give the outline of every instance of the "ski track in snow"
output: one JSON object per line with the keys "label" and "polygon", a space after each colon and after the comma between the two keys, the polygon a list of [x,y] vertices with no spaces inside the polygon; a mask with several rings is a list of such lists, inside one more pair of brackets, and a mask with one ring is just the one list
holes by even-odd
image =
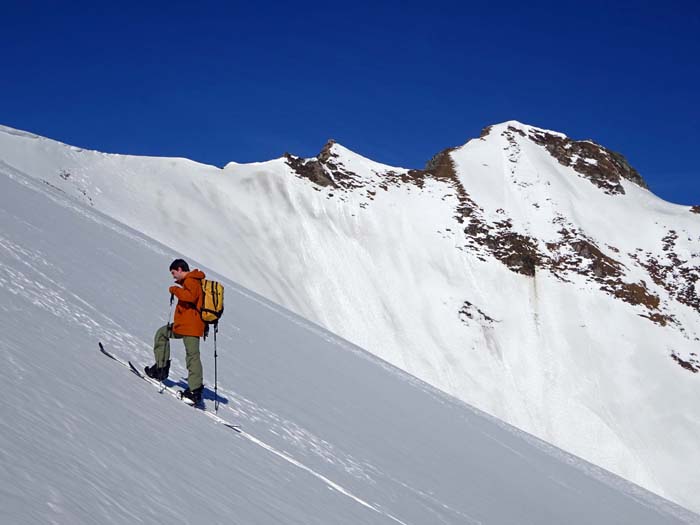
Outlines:
{"label": "ski track in snow", "polygon": [[[61,270],[52,263],[50,255],[33,246],[20,245],[0,234],[0,288],[80,330],[96,341],[103,340],[121,354],[133,356],[135,351],[143,358],[151,357],[151,345],[130,333],[128,329],[83,298],[61,284]],[[313,433],[244,397],[223,387],[221,391],[237,401],[237,409],[225,404],[228,410],[250,422],[262,423],[270,433],[302,451],[307,451],[331,465],[339,466],[353,478],[371,483],[378,483],[379,478],[387,479],[412,493],[417,499],[424,500],[467,523],[478,525],[481,521],[421,490],[412,487],[366,462],[359,461]],[[589,464],[466,404],[458,403],[469,412],[491,421],[511,435],[521,438],[547,454],[597,479],[651,509],[661,509],[683,520],[691,521],[687,514],[660,498],[650,497],[649,493],[594,466]],[[334,335],[325,329],[263,299],[256,294],[238,286],[230,286],[226,289],[253,301],[323,341],[347,351],[388,371],[392,376],[417,388],[441,404],[456,404],[454,399],[420,380],[406,374],[387,362]],[[40,185],[7,165],[0,165],[1,170],[13,180],[49,196],[53,201],[158,253],[170,257],[171,253],[156,243],[126,228],[122,228],[96,211],[74,202],[55,188]],[[250,442],[319,480],[329,488],[360,505],[397,523],[408,525],[378,504],[371,502],[307,465],[288,451],[277,448],[244,430],[240,435]],[[500,437],[482,429],[477,429],[481,434],[538,470],[536,461]],[[139,521],[140,517],[121,504],[107,491],[101,491],[100,496],[123,515]],[[47,504],[59,517],[64,513],[61,492],[50,487],[51,496]],[[9,366],[21,372],[23,365],[3,349]],[[69,436],[78,430],[71,421],[65,421],[63,431]],[[556,484],[569,488],[567,482],[555,476],[549,476]],[[58,399],[53,401],[60,407],[65,407]],[[231,330],[241,333],[240,329],[234,325]],[[436,511],[435,518],[443,521]],[[94,490],[102,490],[95,484]]]}
{"label": "ski track in snow", "polygon": [[332,489],[350,498],[360,504],[372,510],[389,518],[393,521],[404,525],[408,525],[394,516],[356,496],[328,478],[316,472],[300,462],[249,434],[244,431],[241,433],[246,439],[267,450],[324,482]]}
{"label": "ski track in snow", "polygon": [[[118,348],[132,349],[140,346],[150,351],[148,344],[128,333],[126,329],[105,316],[74,294],[62,288],[58,283],[39,271],[28,261],[35,260],[45,264],[47,260],[10,243],[5,239],[0,239],[0,247],[14,255],[16,260],[26,265],[45,279],[50,286],[34,280],[0,262],[0,284],[19,296],[29,300],[32,304],[48,311],[60,319],[69,321],[88,331],[95,340],[104,340]],[[356,476],[365,470],[356,462],[348,462],[341,459],[332,451],[331,446],[291,422],[283,420],[271,412],[260,407],[253,403],[238,396],[233,392],[222,389],[222,393],[230,395],[247,408],[233,411],[242,415],[248,415],[249,420],[266,422],[271,432],[275,434],[275,429],[296,444],[312,451],[329,463],[341,463],[346,471]],[[243,437],[314,476],[325,483],[331,488],[374,511],[387,516],[397,523],[407,524],[358,497],[338,484],[288,455],[246,432],[242,432]],[[106,329],[93,318],[98,315],[115,328]],[[67,301],[63,294],[76,301]],[[75,303],[83,305],[88,308],[82,308]],[[55,292],[56,286],[61,292]]]}
{"label": "ski track in snow", "polygon": [[358,461],[351,456],[336,450],[334,446],[293,422],[283,418],[235,392],[227,389],[220,389],[221,393],[231,397],[236,400],[236,409],[225,404],[225,408],[232,411],[239,417],[244,417],[247,421],[264,423],[268,431],[294,446],[316,455],[331,465],[339,465],[349,474],[357,479],[372,482],[374,478],[370,472],[377,473],[376,469],[370,465]]}
{"label": "ski track in snow", "polygon": [[[0,261],[0,284],[14,294],[49,312],[60,319],[68,321],[87,331],[96,341],[103,340],[113,347],[131,349],[139,347],[144,348],[150,355],[150,348],[148,344],[130,334],[125,328],[103,314],[80,297],[66,289],[38,268],[44,266],[51,270],[51,265],[44,254],[33,252],[5,238],[0,238],[0,248],[34,273],[40,276],[46,284],[28,277],[21,272]],[[312,451],[329,463],[341,463],[346,471],[356,476],[361,473],[365,479],[371,479],[358,462],[343,460],[334,453],[331,445],[321,440],[289,421],[283,420],[271,412],[262,408],[230,391],[222,389],[222,393],[232,395],[244,407],[234,411],[242,415],[247,415],[250,420],[265,422],[273,434],[275,428],[287,439]],[[248,440],[312,475],[326,484],[332,489],[350,498],[358,503],[403,525],[407,525],[397,518],[360,498],[338,484],[285,453],[244,431],[240,433]],[[94,319],[97,315],[114,328],[106,329]],[[283,314],[280,309],[272,308],[277,314]],[[93,214],[86,213],[92,220],[96,219]],[[298,323],[310,329],[308,323]],[[327,337],[327,341],[333,341],[332,337]],[[291,320],[292,316],[284,315]]]}
{"label": "ski track in snow", "polygon": [[[0,248],[34,273],[41,276],[45,283],[30,278],[0,261],[0,283],[17,295],[21,295],[37,306],[64,320],[68,320],[89,332],[95,340],[103,340],[116,349],[132,350],[141,347],[140,356],[149,357],[152,349],[148,343],[130,334],[125,328],[49,277],[40,267],[51,270],[51,265],[45,255],[20,246],[5,238],[0,238]],[[284,419],[232,391],[222,388],[221,392],[236,399],[238,408],[225,407],[252,422],[263,422],[271,433],[279,435],[284,439],[319,456],[328,463],[342,465],[344,470],[355,477],[372,480],[373,476],[368,473],[368,469],[377,471],[369,465],[364,465],[348,457],[344,458],[327,443],[290,421]],[[235,292],[254,301],[294,324],[320,337],[324,340],[380,365],[392,373],[415,385],[443,402],[453,399],[419,379],[407,375],[392,365],[341,339],[322,328],[290,312],[271,304],[250,291],[236,287]],[[510,432],[518,434],[542,449],[609,484],[611,480],[604,470],[584,462],[538,439],[470,406],[465,404],[466,408],[490,419]],[[353,494],[334,482],[285,453],[244,432],[245,438],[318,478],[338,492],[379,513],[384,512]],[[621,480],[611,485],[633,496],[637,490],[633,484]],[[427,495],[397,480],[392,480],[422,496],[437,503]],[[95,320],[96,315],[113,328],[106,328]],[[452,512],[459,512],[440,502],[443,508]],[[657,505],[665,506],[665,500],[658,498]],[[480,523],[469,516],[462,515],[473,523]],[[530,461],[511,447],[511,451]],[[396,518],[387,514],[392,520],[403,523]],[[645,499],[635,498],[643,504]],[[508,447],[500,440],[499,445]]]}
{"label": "ski track in snow", "polygon": [[[236,433],[252,443],[258,446],[311,475],[324,483],[330,488],[371,510],[387,517],[393,521],[402,525],[408,525],[375,504],[371,504],[335,482],[295,459],[287,453],[283,452],[268,444],[244,430],[239,428]],[[209,417],[219,424],[223,424],[224,420],[209,410],[201,410],[196,412]],[[129,368],[127,362],[115,356],[114,358],[125,368]],[[328,456],[322,454],[323,459],[328,459]],[[280,419],[273,415],[273,419],[279,420]],[[303,435],[308,436],[308,433],[302,432]],[[306,442],[306,438],[302,441]]]}
{"label": "ski track in snow", "polygon": [[[39,268],[44,267],[49,271],[54,270],[46,255],[20,246],[5,238],[0,237],[0,249],[33,273],[39,275],[44,283],[33,279],[0,261],[0,285],[6,287],[10,292],[27,300],[57,317],[75,324],[80,328],[87,331],[95,340],[103,340],[111,347],[128,349],[143,348],[142,356],[150,356],[151,350],[149,344],[127,332],[125,327],[120,325],[75,294],[66,289]],[[313,452],[331,464],[340,463],[348,473],[368,480],[372,479],[361,464],[349,458],[343,459],[333,450],[331,445],[291,422],[287,421],[228,390],[222,389],[222,394],[228,394],[235,398],[241,407],[236,412],[252,421],[264,421],[272,433],[281,433],[285,439]],[[248,433],[242,432],[245,438],[321,480],[331,488],[380,514],[384,514],[395,522],[405,524],[401,521],[351,493],[346,489],[285,453],[278,450]],[[287,314],[263,301],[258,302],[297,324],[324,336],[325,341],[336,343],[336,339],[322,329],[317,329],[295,316]],[[95,320],[96,315],[113,328],[107,328]],[[96,214],[83,211],[84,215],[93,220],[97,219]],[[64,199],[56,198],[56,202],[74,208]],[[239,293],[249,298],[253,297],[239,289]]]}

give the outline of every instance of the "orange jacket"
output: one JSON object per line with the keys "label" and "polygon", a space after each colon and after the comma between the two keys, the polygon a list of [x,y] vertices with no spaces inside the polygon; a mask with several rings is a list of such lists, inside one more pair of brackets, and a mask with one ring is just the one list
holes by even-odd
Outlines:
{"label": "orange jacket", "polygon": [[177,335],[203,337],[205,329],[205,324],[201,317],[201,312],[203,297],[201,280],[205,278],[205,274],[201,271],[196,269],[186,274],[184,278],[177,283],[183,287],[177,286],[171,286],[169,290],[171,294],[175,295],[178,299],[173,322],[173,332]]}

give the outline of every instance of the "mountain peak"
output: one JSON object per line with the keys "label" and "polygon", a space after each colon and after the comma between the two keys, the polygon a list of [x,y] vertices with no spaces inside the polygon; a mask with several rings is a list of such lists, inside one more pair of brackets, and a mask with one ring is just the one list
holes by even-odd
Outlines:
{"label": "mountain peak", "polygon": [[567,136],[563,133],[531,125],[515,120],[509,120],[507,121],[490,125],[484,128],[481,133],[480,138],[483,138],[489,135],[493,132],[496,136],[506,130],[516,131],[522,134],[529,134],[532,132],[538,132],[552,135],[563,138],[567,138]]}
{"label": "mountain peak", "polygon": [[346,164],[349,162],[359,162],[366,166],[377,167],[383,171],[386,169],[399,169],[397,168],[380,163],[362,155],[339,143],[333,139],[329,139],[316,157],[320,162],[327,162],[334,158],[336,163],[341,163]]}
{"label": "mountain peak", "polygon": [[325,158],[331,156],[333,148],[338,145],[336,141],[332,138],[329,138],[317,156],[318,159]]}
{"label": "mountain peak", "polygon": [[[71,318],[79,331],[86,299],[97,297],[82,278],[68,284],[78,302],[54,305],[52,288],[43,288],[46,260],[74,254],[74,248],[53,253],[45,239],[62,248],[63,233],[90,240],[94,231],[67,227],[56,242],[52,231],[26,227],[28,218],[46,219],[46,228],[61,225],[54,212],[28,213],[39,208],[28,201],[16,202],[6,184],[25,180],[73,208],[82,202],[125,224],[129,230],[157,240],[157,252],[144,268],[156,268],[169,253],[201,255],[201,264],[235,275],[241,284],[437,387],[566,450],[698,509],[700,455],[693,453],[700,420],[686,417],[692,407],[678,402],[693,399],[700,367],[696,349],[700,340],[700,222],[687,206],[672,206],[621,180],[628,196],[610,195],[576,170],[579,160],[597,168],[615,161],[602,147],[511,120],[491,127],[489,137],[438,153],[422,171],[392,168],[356,154],[329,140],[316,158],[289,156],[253,166],[232,164],[224,178],[213,168],[174,160],[75,152],[63,146],[0,132],[0,168],[7,220],[23,219],[3,225],[0,258],[27,293],[7,296],[8,303],[24,297],[62,327]],[[301,372],[317,355],[285,344],[280,355],[300,362]],[[121,241],[111,238],[99,250],[140,261],[145,252],[123,253]],[[92,259],[79,257],[57,267],[94,266]],[[127,338],[124,349],[131,352],[137,336]],[[664,428],[650,433],[659,417],[664,417]],[[378,384],[366,393],[383,396]],[[238,311],[258,314],[241,303]],[[269,340],[270,352],[281,346]],[[348,456],[348,465],[362,464]]]}
{"label": "mountain peak", "polygon": [[286,163],[299,177],[307,179],[319,186],[329,186],[335,188],[349,190],[363,187],[370,181],[387,174],[405,173],[405,169],[387,165],[374,161],[355,152],[338,143],[333,139],[329,139],[316,157],[306,159],[286,153],[285,158]]}
{"label": "mountain peak", "polygon": [[590,139],[576,140],[569,138],[566,134],[522,123],[515,120],[510,120],[489,126],[483,129],[479,138],[486,141],[490,137],[505,137],[510,146],[515,146],[520,138],[528,140],[546,149],[553,158],[561,165],[572,168],[581,176],[589,180],[608,194],[626,194],[621,181],[625,179],[643,188],[648,189],[648,185],[639,173],[632,167],[624,156],[601,145]]}

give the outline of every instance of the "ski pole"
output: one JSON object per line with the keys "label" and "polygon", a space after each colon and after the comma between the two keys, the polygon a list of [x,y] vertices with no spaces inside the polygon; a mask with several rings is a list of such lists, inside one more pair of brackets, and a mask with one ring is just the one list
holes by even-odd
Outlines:
{"label": "ski pole", "polygon": [[[167,324],[167,335],[168,339],[166,343],[169,350],[170,340],[172,336],[172,323],[171,321],[173,312],[174,300],[174,296],[172,293],[170,296],[170,310],[168,315]],[[164,392],[165,386],[163,380],[159,380],[160,386],[160,393]],[[164,367],[165,365],[168,363],[164,363]]]}
{"label": "ski pole", "polygon": [[172,293],[170,296],[170,310],[168,316],[168,320],[167,324],[168,330],[168,337],[172,337],[172,323],[171,321],[173,312],[174,300],[174,296]]}
{"label": "ski pole", "polygon": [[218,399],[218,381],[217,358],[217,342],[218,322],[214,326],[214,349],[215,371],[215,413],[218,413],[219,400]]}

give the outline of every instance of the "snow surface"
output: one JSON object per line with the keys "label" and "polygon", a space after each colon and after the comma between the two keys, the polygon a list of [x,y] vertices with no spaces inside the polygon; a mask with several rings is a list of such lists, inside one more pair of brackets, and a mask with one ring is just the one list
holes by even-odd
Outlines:
{"label": "snow surface", "polygon": [[[4,165],[0,167],[0,345],[4,366],[0,442],[0,520],[4,523],[74,523],[417,524],[629,523],[638,524],[700,523],[698,516],[449,397],[308,321],[223,278],[227,293],[226,313],[219,339],[220,414],[243,427],[244,433],[236,434],[139,379],[97,351],[98,339],[121,358],[150,363],[152,332],[167,318],[168,265],[176,252],[116,222],[58,190]],[[183,348],[175,341],[171,379],[184,385]],[[211,341],[202,346],[206,380],[211,387],[213,363]],[[211,410],[212,391],[205,396]]]}
{"label": "snow surface", "polygon": [[[352,170],[375,194],[319,188],[296,176],[282,158],[254,164],[229,164],[224,170],[182,159],[136,157],[87,151],[7,128],[0,129],[0,168],[13,173],[18,170],[59,193],[63,193],[170,247],[177,255],[195,256],[209,268],[339,335],[451,395],[691,509],[700,511],[700,456],[697,452],[700,418],[696,406],[699,379],[669,359],[673,351],[685,356],[697,351],[700,322],[696,311],[670,300],[627,254],[638,251],[660,253],[663,238],[672,228],[679,233],[677,251],[697,262],[700,251],[700,225],[688,208],[670,204],[624,180],[625,195],[610,196],[551,157],[543,148],[515,133],[513,143],[501,135],[511,126],[527,131],[530,127],[513,121],[493,127],[488,137],[471,141],[451,153],[461,181],[491,223],[510,218],[514,230],[546,241],[556,238],[561,218],[595,240],[600,249],[616,248],[631,278],[642,279],[662,298],[685,331],[656,325],[639,315],[646,311],[615,299],[581,276],[571,275],[568,284],[543,271],[533,278],[514,273],[492,257],[478,256],[464,249],[463,227],[453,218],[458,199],[445,183],[428,178],[423,188],[399,184],[380,191],[384,171],[407,172],[365,159],[338,144],[331,146],[337,162]],[[470,319],[458,314],[466,300],[476,307]]]}

